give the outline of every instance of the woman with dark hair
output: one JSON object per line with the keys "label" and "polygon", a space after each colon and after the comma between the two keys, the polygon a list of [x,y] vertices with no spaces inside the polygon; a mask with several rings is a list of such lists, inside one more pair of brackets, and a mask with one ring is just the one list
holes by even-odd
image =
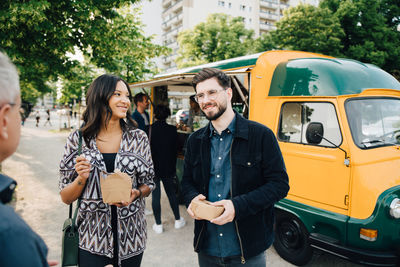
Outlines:
{"label": "woman with dark hair", "polygon": [[157,105],[155,109],[155,115],[156,121],[151,126],[150,132],[152,157],[154,162],[156,187],[152,193],[152,206],[155,219],[155,223],[152,228],[155,232],[159,234],[163,232],[163,228],[161,220],[161,211],[160,198],[161,194],[160,183],[160,179],[162,182],[175,218],[175,228],[177,229],[182,228],[185,224],[185,220],[180,216],[177,198],[175,194],[174,179],[176,172],[177,144],[177,130],[175,126],[169,125],[165,122],[170,114],[170,109],[163,105]]}
{"label": "woman with dark hair", "polygon": [[[146,222],[144,214],[145,199],[154,187],[153,179],[154,171],[148,138],[145,132],[136,128],[130,115],[131,95],[128,84],[123,80],[116,76],[105,74],[95,79],[88,89],[86,99],[87,107],[83,115],[84,124],[81,129],[70,134],[67,141],[63,157],[60,164],[60,176],[59,185],[61,197],[64,203],[69,204],[80,198],[80,204],[77,219],[79,230],[79,267],[104,266],[110,263],[114,266],[140,266],[146,242]],[[108,174],[118,169],[132,178],[132,187],[130,201],[107,204],[103,202],[100,184],[100,175]],[[79,130],[82,135],[82,154],[78,156],[79,139]]]}

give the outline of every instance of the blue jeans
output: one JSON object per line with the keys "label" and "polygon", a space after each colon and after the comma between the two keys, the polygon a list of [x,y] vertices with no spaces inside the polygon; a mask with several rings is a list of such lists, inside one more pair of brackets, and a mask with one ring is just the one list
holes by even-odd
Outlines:
{"label": "blue jeans", "polygon": [[244,266],[249,267],[265,267],[266,265],[266,253],[265,251],[261,253],[246,260],[245,264],[241,263],[241,256],[227,257],[224,258],[212,256],[202,253],[203,252],[198,253],[198,262],[200,267],[240,267]]}

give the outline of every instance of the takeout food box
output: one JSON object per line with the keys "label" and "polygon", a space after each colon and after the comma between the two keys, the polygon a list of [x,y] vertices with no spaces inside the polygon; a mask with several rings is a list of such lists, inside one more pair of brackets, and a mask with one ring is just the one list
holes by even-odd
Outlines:
{"label": "takeout food box", "polygon": [[104,177],[100,177],[100,183],[103,201],[103,202],[108,204],[112,203],[125,202],[129,202],[130,200],[132,185],[131,177],[129,175],[118,170],[117,169],[114,173]]}
{"label": "takeout food box", "polygon": [[210,205],[210,202],[206,200],[193,200],[191,205],[191,209],[195,215],[197,217],[202,219],[211,220],[220,216],[224,211],[224,207]]}

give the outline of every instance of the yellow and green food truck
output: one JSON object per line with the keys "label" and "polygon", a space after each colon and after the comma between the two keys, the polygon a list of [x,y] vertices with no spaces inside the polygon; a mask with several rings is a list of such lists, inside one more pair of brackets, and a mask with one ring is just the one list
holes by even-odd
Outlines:
{"label": "yellow and green food truck", "polygon": [[[270,51],[257,54],[196,66],[157,76],[152,80],[131,84],[131,88],[149,88],[153,104],[165,104],[175,111],[182,111],[179,116],[171,117],[170,123],[177,124],[180,142],[177,168],[179,179],[185,147],[185,141],[190,132],[187,127],[182,127],[181,114],[189,109],[189,96],[194,93],[191,83],[193,76],[204,67],[219,68],[231,76],[234,94],[232,101],[233,107],[244,116],[267,126],[276,134],[285,162],[289,176],[290,190],[288,196],[275,204],[275,249],[282,258],[296,265],[305,265],[312,259],[314,249],[321,250],[364,265],[377,266],[400,266],[400,83],[392,76],[378,67],[353,60],[335,58],[319,54],[297,51]],[[207,124],[205,117],[197,114],[195,129]]]}

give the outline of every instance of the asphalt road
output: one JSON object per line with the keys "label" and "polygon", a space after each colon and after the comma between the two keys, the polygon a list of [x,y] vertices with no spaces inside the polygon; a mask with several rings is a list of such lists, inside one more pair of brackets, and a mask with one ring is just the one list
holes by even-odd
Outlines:
{"label": "asphalt road", "polygon": [[[53,126],[43,126],[45,119],[41,120],[40,126],[36,129],[33,117],[28,118],[22,131],[20,144],[15,154],[4,162],[2,167],[4,173],[16,179],[18,183],[17,192],[16,210],[27,222],[45,241],[49,249],[48,259],[60,260],[61,230],[63,222],[68,215],[68,206],[62,203],[59,196],[58,183],[58,165],[62,155],[65,142],[68,132],[59,132],[58,127],[63,124],[53,112],[52,117]],[[162,192],[162,218],[164,226],[164,234],[155,234],[151,228],[155,220],[152,215],[147,215],[148,231],[148,240],[142,263],[142,267],[164,266],[168,267],[197,266],[197,257],[193,250],[192,244],[193,232],[193,221],[187,214],[184,206],[180,206],[181,215],[186,219],[187,225],[183,228],[178,230],[174,229],[174,219],[164,192]],[[338,266],[351,267],[360,266],[324,253],[318,253],[307,266],[311,267],[322,266]],[[280,267],[293,266],[279,257],[272,247],[267,252],[267,265]],[[151,210],[151,197],[146,201],[147,208]]]}

